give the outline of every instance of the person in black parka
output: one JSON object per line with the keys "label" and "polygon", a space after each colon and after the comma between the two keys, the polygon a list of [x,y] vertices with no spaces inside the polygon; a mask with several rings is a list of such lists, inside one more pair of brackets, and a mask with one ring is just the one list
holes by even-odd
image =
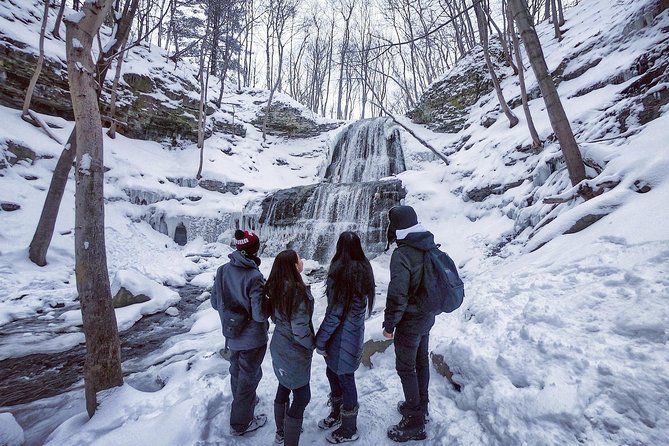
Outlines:
{"label": "person in black parka", "polygon": [[[311,319],[314,311],[314,301],[309,289],[304,283],[300,275],[303,270],[303,262],[294,250],[285,250],[277,255],[264,290],[271,306],[272,321],[276,324],[270,344],[270,350],[274,371],[279,383],[274,403],[274,411],[276,426],[275,443],[287,446],[298,446],[305,409],[311,398],[310,385],[309,386],[315,334]],[[290,393],[294,400],[289,404]]]}
{"label": "person in black parka", "polygon": [[327,366],[326,373],[331,389],[329,401],[331,408],[330,414],[318,424],[321,429],[328,429],[342,424],[325,438],[331,443],[340,443],[353,441],[359,438],[357,430],[358,401],[354,373],[360,365],[363,349],[365,315],[371,313],[374,304],[375,288],[373,272],[370,264],[363,251],[359,237],[353,232],[344,232],[339,237],[336,251],[329,268],[326,286],[328,305],[325,316],[316,336],[317,353],[324,355]]}
{"label": "person in black parka", "polygon": [[398,410],[402,416],[401,422],[388,428],[388,437],[394,441],[423,440],[427,437],[424,429],[428,408],[429,360],[428,355],[429,333],[435,321],[435,315],[422,310],[417,299],[417,294],[422,281],[425,252],[436,246],[434,242],[434,236],[419,223],[414,209],[409,206],[395,206],[389,210],[389,224],[387,232],[388,247],[392,242],[397,242],[397,247],[392,254],[390,264],[390,281],[388,287],[382,334],[388,339],[394,339],[396,359],[396,369],[402,385],[405,401],[398,402]]}
{"label": "person in black parka", "polygon": [[230,261],[218,268],[212,291],[211,302],[213,308],[218,311],[225,332],[226,318],[223,307],[238,307],[246,313],[247,320],[241,332],[236,336],[226,339],[226,348],[231,351],[230,366],[231,385],[233,398],[230,416],[231,434],[241,435],[259,428],[266,423],[266,414],[253,415],[257,399],[256,391],[262,376],[261,366],[266,352],[268,339],[268,315],[262,308],[264,278],[258,267],[261,262],[257,256],[260,246],[259,238],[253,232],[236,230],[234,241],[236,250],[228,256]]}

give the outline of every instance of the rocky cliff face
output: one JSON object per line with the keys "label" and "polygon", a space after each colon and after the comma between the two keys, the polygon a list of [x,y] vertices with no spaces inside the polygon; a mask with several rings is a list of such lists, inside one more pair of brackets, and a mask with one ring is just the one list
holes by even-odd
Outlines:
{"label": "rocky cliff face", "polygon": [[[455,133],[467,127],[467,118],[469,114],[469,108],[479,101],[483,97],[492,91],[493,87],[485,62],[481,47],[476,47],[471,53],[466,56],[449,72],[439,80],[433,83],[423,95],[415,108],[406,114],[413,122],[425,125],[433,131]],[[509,68],[505,68],[501,50],[492,39],[491,44],[491,57],[499,76],[503,77]]]}

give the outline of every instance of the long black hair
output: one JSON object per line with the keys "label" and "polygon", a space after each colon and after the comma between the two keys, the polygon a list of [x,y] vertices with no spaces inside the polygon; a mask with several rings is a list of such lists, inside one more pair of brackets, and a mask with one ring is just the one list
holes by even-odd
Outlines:
{"label": "long black hair", "polygon": [[328,273],[335,302],[344,303],[344,314],[347,314],[355,297],[365,297],[367,301],[368,316],[370,315],[374,305],[375,293],[375,285],[372,267],[362,248],[360,239],[355,232],[347,231],[341,234],[337,242],[336,252],[331,262]]}
{"label": "long black hair", "polygon": [[284,250],[277,255],[275,259],[269,276],[265,284],[264,289],[265,295],[269,298],[270,308],[270,315],[275,310],[282,314],[287,320],[291,320],[292,314],[299,305],[301,301],[297,296],[303,297],[306,287],[296,266],[299,258],[297,254],[294,250]]}

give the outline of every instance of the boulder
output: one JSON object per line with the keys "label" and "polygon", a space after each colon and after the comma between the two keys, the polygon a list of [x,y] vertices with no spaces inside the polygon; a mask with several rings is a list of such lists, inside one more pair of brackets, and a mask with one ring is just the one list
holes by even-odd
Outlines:
{"label": "boulder", "polygon": [[381,353],[386,351],[388,347],[392,344],[393,340],[382,340],[378,341],[372,340],[368,340],[363,344],[362,364],[369,368],[373,368],[373,364],[370,358],[376,353]]}
{"label": "boulder", "polygon": [[234,196],[240,193],[244,184],[239,182],[225,182],[217,180],[211,180],[203,179],[198,182],[199,186],[207,190],[222,193],[232,193]]}
{"label": "boulder", "polygon": [[134,304],[146,302],[150,300],[150,297],[143,294],[134,295],[128,290],[124,287],[121,287],[114,297],[113,296],[112,301],[114,308],[119,308]]}
{"label": "boulder", "polygon": [[445,360],[442,354],[435,354],[434,352],[430,352],[430,358],[436,371],[442,376],[446,378],[451,384],[454,390],[460,392],[462,386],[453,380],[453,374]]}

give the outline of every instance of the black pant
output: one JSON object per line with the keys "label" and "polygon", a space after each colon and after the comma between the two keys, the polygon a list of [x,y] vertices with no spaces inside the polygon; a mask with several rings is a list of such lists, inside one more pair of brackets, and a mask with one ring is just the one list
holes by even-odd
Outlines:
{"label": "black pant", "polygon": [[[302,419],[306,408],[311,399],[310,384],[292,390],[293,395],[293,400],[287,411],[287,415],[296,419]],[[280,384],[279,383],[275,399],[275,403],[281,404],[290,403],[289,399],[291,391],[290,389]]]}
{"label": "black pant", "polygon": [[245,430],[253,419],[256,399],[256,390],[262,377],[262,372],[261,365],[266,352],[267,346],[263,346],[249,350],[231,351],[230,368],[232,394],[233,398],[230,419],[230,424],[233,429],[240,432]]}
{"label": "black pant", "polygon": [[342,408],[348,411],[352,410],[357,406],[358,402],[357,388],[356,387],[354,373],[350,373],[338,375],[329,368],[326,367],[326,375],[330,384],[331,394],[334,397],[343,397],[343,403]]}
{"label": "black pant", "polygon": [[418,416],[422,415],[427,408],[428,403],[429,367],[428,349],[429,339],[429,333],[424,335],[404,333],[396,331],[394,339],[396,358],[396,369],[400,378],[404,392],[406,413],[410,415]]}

